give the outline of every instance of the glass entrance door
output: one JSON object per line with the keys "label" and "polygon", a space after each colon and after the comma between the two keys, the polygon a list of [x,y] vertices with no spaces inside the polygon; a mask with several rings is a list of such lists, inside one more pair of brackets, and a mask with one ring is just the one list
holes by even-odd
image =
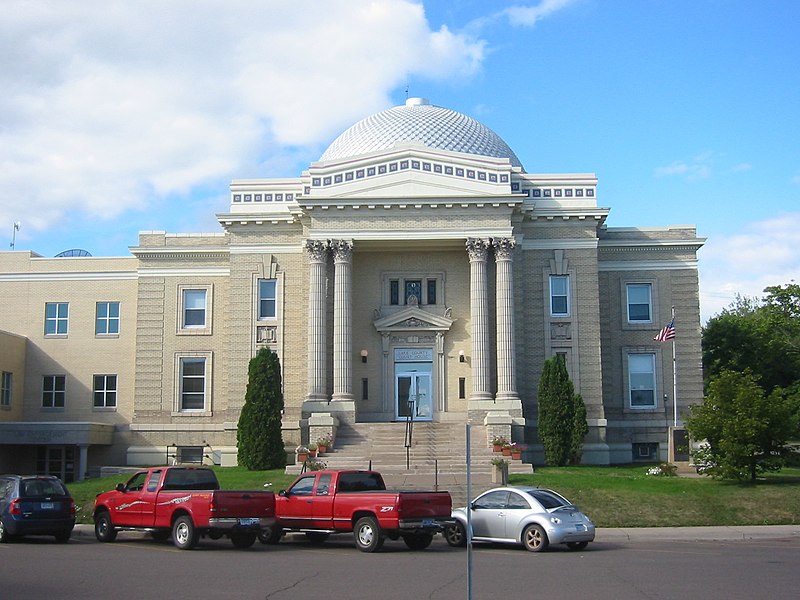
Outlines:
{"label": "glass entrance door", "polygon": [[413,415],[413,420],[422,420],[431,421],[433,410],[431,388],[431,374],[427,372],[398,372],[396,376],[396,419],[405,421],[409,415]]}

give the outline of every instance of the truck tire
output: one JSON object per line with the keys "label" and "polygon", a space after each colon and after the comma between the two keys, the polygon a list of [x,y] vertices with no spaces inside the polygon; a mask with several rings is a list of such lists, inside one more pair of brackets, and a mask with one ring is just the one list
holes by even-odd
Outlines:
{"label": "truck tire", "polygon": [[177,518],[173,524],[172,533],[173,541],[176,547],[183,550],[191,550],[196,546],[199,536],[197,531],[190,516],[184,515]]}
{"label": "truck tire", "polygon": [[103,542],[113,542],[117,536],[117,531],[113,525],[110,515],[107,511],[104,510],[95,516],[95,534],[98,541]]}
{"label": "truck tire", "polygon": [[231,541],[236,548],[243,549],[250,548],[255,542],[257,538],[257,533],[246,531],[244,532],[239,532],[230,534]]}
{"label": "truck tire", "polygon": [[423,550],[430,546],[433,538],[433,533],[424,533],[404,534],[402,537],[407,547],[412,550]]}
{"label": "truck tire", "polygon": [[263,529],[258,533],[258,539],[262,544],[266,544],[273,545],[279,543],[283,533],[282,529],[279,525],[275,525],[269,528]]}
{"label": "truck tire", "polygon": [[359,519],[356,523],[354,530],[354,537],[357,548],[363,552],[376,552],[382,547],[384,539],[376,518],[372,516],[366,516]]}

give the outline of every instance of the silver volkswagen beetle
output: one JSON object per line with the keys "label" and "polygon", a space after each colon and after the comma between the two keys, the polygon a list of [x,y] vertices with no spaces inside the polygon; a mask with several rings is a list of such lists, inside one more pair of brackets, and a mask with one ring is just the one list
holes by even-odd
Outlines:
{"label": "silver volkswagen beetle", "polygon": [[[566,544],[570,550],[584,549],[595,538],[595,527],[591,520],[561,495],[551,490],[525,486],[509,486],[491,489],[478,496],[471,504],[472,541],[477,542],[489,542],[521,544],[529,551],[536,552],[546,550],[550,544]],[[452,515],[457,523],[446,528],[443,533],[448,544],[452,546],[466,546],[467,513],[465,508],[453,509]]]}

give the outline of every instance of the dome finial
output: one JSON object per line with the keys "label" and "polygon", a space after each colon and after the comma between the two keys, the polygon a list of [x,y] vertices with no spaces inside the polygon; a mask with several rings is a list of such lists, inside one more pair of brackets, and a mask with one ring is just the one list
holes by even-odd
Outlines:
{"label": "dome finial", "polygon": [[430,101],[426,98],[413,97],[415,98],[407,98],[405,104],[407,106],[430,105]]}

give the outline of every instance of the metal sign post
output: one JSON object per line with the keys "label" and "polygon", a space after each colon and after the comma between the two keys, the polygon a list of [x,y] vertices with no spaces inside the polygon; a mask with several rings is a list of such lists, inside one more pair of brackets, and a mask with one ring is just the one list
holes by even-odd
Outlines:
{"label": "metal sign post", "polygon": [[466,442],[466,469],[467,477],[466,481],[467,487],[466,492],[467,496],[466,501],[467,524],[466,529],[467,561],[467,568],[468,572],[467,581],[467,596],[468,600],[472,600],[472,574],[473,570],[472,559],[472,538],[471,515],[471,469],[471,435],[470,424],[466,424],[466,430],[465,434]]}

